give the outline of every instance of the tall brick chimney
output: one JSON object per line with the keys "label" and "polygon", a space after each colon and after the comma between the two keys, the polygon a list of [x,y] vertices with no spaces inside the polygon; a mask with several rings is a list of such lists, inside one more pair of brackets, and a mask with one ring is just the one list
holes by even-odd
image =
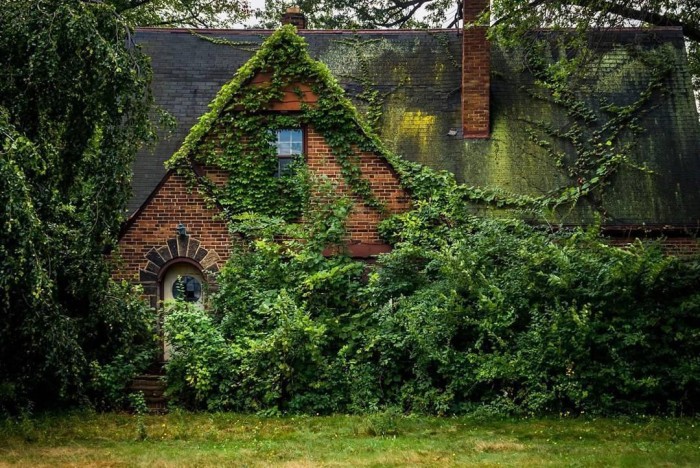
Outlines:
{"label": "tall brick chimney", "polygon": [[483,26],[470,26],[469,23],[474,22],[490,5],[489,0],[463,0],[463,16],[465,27],[463,33],[462,90],[462,121],[464,138],[484,139],[489,137],[490,129],[490,46],[486,38],[487,28]]}
{"label": "tall brick chimney", "polygon": [[289,24],[295,25],[297,29],[306,29],[306,18],[298,6],[294,6],[287,8],[286,13],[284,13],[281,19],[281,23],[284,25]]}

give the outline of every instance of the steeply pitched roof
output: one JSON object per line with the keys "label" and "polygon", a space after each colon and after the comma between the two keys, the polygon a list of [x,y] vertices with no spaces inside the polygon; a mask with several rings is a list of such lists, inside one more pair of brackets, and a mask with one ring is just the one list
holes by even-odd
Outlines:
{"label": "steeply pitched roof", "polygon": [[[309,44],[310,56],[326,64],[358,107],[378,117],[377,130],[387,146],[405,158],[455,173],[458,179],[472,185],[497,187],[523,194],[539,194],[557,187],[564,181],[554,161],[546,160],[524,129],[531,118],[562,118],[552,106],[535,99],[525,90],[533,83],[513,53],[492,45],[492,138],[478,142],[460,139],[461,32],[453,30],[387,31],[309,31],[300,32]],[[635,98],[646,86],[646,71],[629,54],[628,45],[646,49],[663,46],[672,65],[666,93],[652,103],[655,107],[639,122],[645,128],[633,153],[635,162],[646,164],[653,172],[646,174],[625,167],[608,190],[605,202],[612,224],[695,225],[700,223],[700,134],[680,30],[667,28],[651,32],[635,30],[608,31],[594,38],[601,58],[600,72],[592,78],[591,91],[623,103]],[[170,139],[159,144],[154,151],[141,151],[134,167],[134,196],[130,208],[135,210],[165,173],[163,164],[180,146],[192,125],[207,111],[207,105],[221,88],[249,58],[271,31],[249,30],[226,31],[148,30],[138,30],[136,40],[152,58],[155,101],[174,116],[179,125]],[[571,218],[570,222],[584,222],[591,219],[584,209]]]}
{"label": "steeply pitched roof", "polygon": [[[183,159],[188,165],[190,158],[195,156],[197,147],[207,135],[213,131],[221,116],[226,112],[235,112],[239,119],[243,108],[255,105],[255,109],[246,109],[253,113],[269,111],[270,105],[274,106],[276,99],[262,98],[261,91],[265,90],[269,95],[272,88],[270,81],[279,80],[280,91],[287,88],[287,92],[297,103],[295,110],[300,111],[302,101],[315,107],[319,102],[319,98],[313,92],[320,92],[334,104],[346,111],[350,121],[355,123],[359,132],[363,131],[362,124],[353,105],[323,63],[312,59],[307,52],[307,45],[292,26],[283,26],[266,39],[263,45],[246,64],[237,70],[235,77],[221,87],[215,98],[209,105],[209,110],[202,115],[187,135],[182,145],[166,165],[176,166]],[[251,93],[255,95],[255,102],[242,103],[246,96],[250,98]],[[302,91],[301,86],[305,87],[307,91]],[[315,102],[307,102],[311,98]]]}

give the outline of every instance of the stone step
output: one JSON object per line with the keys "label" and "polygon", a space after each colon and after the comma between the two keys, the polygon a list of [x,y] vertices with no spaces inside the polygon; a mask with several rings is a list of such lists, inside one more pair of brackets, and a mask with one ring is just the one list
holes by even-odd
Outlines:
{"label": "stone step", "polygon": [[145,402],[148,408],[149,412],[162,412],[166,411],[167,405],[167,399],[164,395],[166,386],[162,375],[150,374],[140,375],[134,378],[129,386],[129,392],[143,392]]}

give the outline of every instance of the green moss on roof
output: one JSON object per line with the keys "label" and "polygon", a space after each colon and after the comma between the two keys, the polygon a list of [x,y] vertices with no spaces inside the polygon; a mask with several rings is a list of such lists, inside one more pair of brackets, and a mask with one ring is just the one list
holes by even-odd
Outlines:
{"label": "green moss on roof", "polygon": [[[205,144],[210,136],[223,133],[231,142],[223,142],[227,149],[241,156],[243,149],[241,137],[261,140],[254,143],[257,149],[264,152],[264,147],[269,145],[264,135],[269,134],[271,125],[292,126],[310,124],[323,135],[340,165],[342,174],[351,191],[371,207],[384,209],[371,192],[368,180],[363,177],[355,160],[355,151],[370,151],[385,159],[395,170],[404,173],[409,164],[392,155],[361,119],[352,103],[324,64],[309,57],[305,40],[297,34],[294,26],[288,25],[279,29],[264,42],[258,51],[236,74],[233,79],[223,86],[210,106],[210,110],[202,116],[186,137],[182,146],[167,163],[167,167],[187,171],[193,162],[230,169],[231,161],[221,161],[221,152]],[[301,83],[309,85],[319,100],[312,105],[302,104],[300,112],[287,115],[282,114],[266,115],[265,111],[272,102],[280,98],[284,87]],[[269,86],[261,87],[246,86],[258,72],[270,73]],[[242,134],[234,135],[227,129],[217,129],[217,125],[228,118],[228,125],[233,125]],[[233,120],[226,116],[235,115]]]}
{"label": "green moss on roof", "polygon": [[[528,93],[533,81],[522,69],[522,53],[493,46],[492,101],[493,136],[490,141],[464,141],[447,135],[450,128],[460,128],[459,95],[459,69],[449,57],[459,57],[460,38],[457,33],[445,33],[445,46],[430,31],[422,35],[415,32],[383,38],[381,32],[361,33],[361,39],[372,39],[370,71],[375,89],[387,94],[379,130],[381,144],[359,117],[356,109],[340,91],[336,102],[345,101],[342,112],[360,136],[358,141],[371,146],[388,160],[406,179],[406,172],[386,148],[437,169],[447,169],[468,185],[495,189],[523,195],[539,196],[571,182],[525,133],[526,120],[535,118],[564,124],[565,118],[556,107],[533,99]],[[698,157],[700,134],[683,54],[682,41],[676,33],[664,32],[656,39],[647,39],[653,32],[623,33],[618,34],[622,43],[637,47],[641,36],[644,50],[662,48],[674,70],[667,84],[668,94],[653,99],[652,110],[640,123],[647,131],[633,138],[638,142],[632,155],[634,163],[646,163],[654,174],[643,174],[631,168],[622,168],[602,197],[612,223],[693,223],[700,220],[700,194],[695,188],[700,182]],[[309,59],[304,41],[290,30],[271,34],[267,45],[283,39],[288,45],[299,44],[298,57],[310,67],[318,67],[319,86],[339,91],[338,78],[352,97],[357,95],[359,62],[344,63],[342,59],[349,46],[342,41],[355,37],[354,33],[309,34],[308,39],[316,56],[327,61],[336,78],[332,77],[324,65]],[[646,79],[644,67],[625,47],[613,45],[617,39],[610,39],[600,50],[601,71],[583,90],[593,99],[604,96],[616,102],[628,103],[637,97]],[[184,163],[226,110],[226,103],[240,98],[239,92],[250,78],[276,56],[272,47],[264,46],[219,93],[169,164],[173,167]],[[591,222],[590,210],[585,208],[568,216],[570,222]],[[401,79],[407,80],[404,86],[396,86]]]}

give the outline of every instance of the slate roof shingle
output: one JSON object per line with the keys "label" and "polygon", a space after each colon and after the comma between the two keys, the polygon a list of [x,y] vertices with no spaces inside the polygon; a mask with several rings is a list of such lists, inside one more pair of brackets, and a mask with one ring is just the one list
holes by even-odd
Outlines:
{"label": "slate roof shingle", "polygon": [[[484,141],[462,140],[460,92],[462,36],[459,30],[328,31],[301,30],[309,45],[310,56],[325,63],[360,109],[367,105],[356,98],[368,80],[385,99],[379,132],[386,145],[402,157],[452,172],[467,184],[498,187],[518,193],[538,194],[556,187],[564,181],[551,161],[543,160],[521,129],[535,114],[558,116],[522,90],[532,82],[515,63],[511,52],[492,45],[492,83],[491,87],[492,137]],[[625,52],[624,44],[643,48],[666,47],[674,68],[665,94],[654,101],[655,106],[641,122],[646,131],[639,135],[634,157],[636,162],[647,164],[655,173],[646,176],[626,167],[606,193],[605,205],[611,217],[610,224],[700,226],[700,131],[681,32],[673,27],[654,30],[614,30],[592,36],[603,61],[594,85],[596,92],[621,102],[636,98],[646,84],[644,73]],[[134,165],[133,196],[129,208],[131,212],[138,208],[166,173],[163,164],[179,147],[191,127],[204,112],[222,85],[226,84],[272,31],[254,30],[198,30],[196,34],[236,42],[235,46],[215,44],[182,29],[139,29],[134,39],[152,59],[155,102],[173,115],[179,125],[170,139],[160,142],[154,150],[141,150]],[[590,213],[583,207],[573,216],[572,223],[591,221]]]}

